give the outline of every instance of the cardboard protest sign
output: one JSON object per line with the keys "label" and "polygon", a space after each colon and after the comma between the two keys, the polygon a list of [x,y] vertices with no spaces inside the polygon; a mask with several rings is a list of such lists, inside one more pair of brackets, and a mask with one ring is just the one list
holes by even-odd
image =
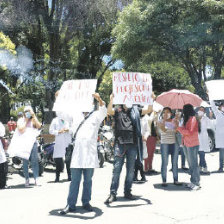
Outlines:
{"label": "cardboard protest sign", "polygon": [[224,100],[224,80],[211,80],[213,81],[209,81],[205,82],[208,92],[209,96],[209,100]]}
{"label": "cardboard protest sign", "polygon": [[78,112],[90,112],[93,108],[93,99],[92,94],[95,93],[95,92],[97,81],[96,79],[86,79],[84,80],[73,80],[65,81],[62,86],[60,90],[57,98],[54,105],[53,110],[54,111],[66,112],[66,113],[70,114]]}
{"label": "cardboard protest sign", "polygon": [[113,91],[114,97],[113,104],[123,104],[130,105],[134,104],[145,105],[151,105],[153,101],[151,96],[152,94],[152,82],[151,75],[149,74],[144,73],[124,72],[117,72],[113,73]]}

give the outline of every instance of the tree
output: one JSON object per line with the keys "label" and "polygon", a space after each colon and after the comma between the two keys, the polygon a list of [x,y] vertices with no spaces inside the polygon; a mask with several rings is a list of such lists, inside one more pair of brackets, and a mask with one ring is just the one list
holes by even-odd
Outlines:
{"label": "tree", "polygon": [[162,61],[176,61],[179,65],[183,67],[188,74],[195,89],[196,93],[205,99],[206,95],[203,82],[207,80],[206,69],[208,66],[212,66],[213,78],[221,78],[221,74],[224,62],[224,2],[213,0],[168,0],[164,2],[164,0],[135,0],[133,3],[126,7],[120,15],[118,22],[113,32],[116,40],[112,50],[114,56],[123,60],[127,66],[134,64],[142,58],[146,57],[149,64],[157,60]]}
{"label": "tree", "polygon": [[[0,93],[1,91],[0,100],[0,120],[5,123],[6,123],[9,117],[10,113],[10,109],[11,109],[10,105],[11,101],[10,99],[10,95],[7,89],[12,86],[10,86],[10,84],[12,81],[9,75],[9,73],[6,66],[1,66],[1,63],[0,65],[0,82],[1,80],[0,87]],[[12,54],[16,54],[15,48],[15,44],[11,41],[9,37],[7,36],[2,32],[0,32],[0,57],[2,57],[1,52],[5,50],[6,50],[12,53]],[[8,84],[9,86],[6,85]]]}
{"label": "tree", "polygon": [[87,0],[82,1],[76,0],[20,0],[3,0],[0,4],[0,29],[3,29],[17,45],[22,44],[27,47],[32,51],[35,62],[32,74],[34,78],[42,75],[43,84],[47,83],[45,92],[46,96],[47,107],[51,110],[54,102],[54,93],[60,86],[63,80],[78,78],[95,78],[98,72],[102,71],[99,81],[106,70],[101,70],[104,65],[103,60],[104,54],[109,55],[113,41],[111,37],[111,32],[116,22],[117,16],[117,12],[123,8],[129,1],[127,0],[95,0],[97,1]]}

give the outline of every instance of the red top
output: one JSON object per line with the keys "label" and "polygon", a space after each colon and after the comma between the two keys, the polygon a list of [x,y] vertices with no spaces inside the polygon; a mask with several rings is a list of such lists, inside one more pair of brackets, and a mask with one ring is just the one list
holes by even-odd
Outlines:
{"label": "red top", "polygon": [[198,122],[195,116],[191,116],[184,127],[178,127],[177,131],[178,131],[182,134],[183,138],[183,142],[186,147],[192,147],[197,146],[199,145],[198,130]]}
{"label": "red top", "polygon": [[17,126],[16,122],[14,121],[8,121],[7,125],[10,132],[15,131],[15,130]]}

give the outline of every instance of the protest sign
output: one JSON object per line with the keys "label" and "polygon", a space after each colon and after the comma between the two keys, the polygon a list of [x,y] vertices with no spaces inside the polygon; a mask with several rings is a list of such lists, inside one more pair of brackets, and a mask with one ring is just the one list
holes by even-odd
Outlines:
{"label": "protest sign", "polygon": [[208,92],[209,98],[209,100],[224,100],[224,80],[211,80],[213,81],[209,81],[205,82]]}
{"label": "protest sign", "polygon": [[113,104],[120,104],[133,105],[131,104],[147,105],[152,104],[153,101],[151,96],[152,94],[152,82],[151,75],[149,74],[144,73],[124,72],[117,72],[113,73],[113,93],[114,95]]}
{"label": "protest sign", "polygon": [[70,114],[78,112],[90,112],[93,108],[93,99],[92,94],[95,93],[95,92],[97,81],[96,79],[87,79],[85,80],[73,80],[65,81],[62,86],[60,90],[57,98],[54,105],[53,110],[53,111],[57,111],[64,112]]}

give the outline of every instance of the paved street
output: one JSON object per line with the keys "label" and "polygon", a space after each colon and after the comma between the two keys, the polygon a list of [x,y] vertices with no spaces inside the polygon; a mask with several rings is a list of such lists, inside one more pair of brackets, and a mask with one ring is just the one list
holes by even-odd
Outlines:
{"label": "paved street", "polygon": [[[57,184],[53,183],[55,176],[53,168],[49,166],[48,169],[40,179],[42,186],[38,187],[24,188],[24,179],[17,174],[10,175],[8,183],[10,189],[0,190],[0,211],[1,223],[32,224],[41,223],[54,224],[85,223],[98,223],[96,224],[111,223],[115,224],[124,223],[174,224],[178,223],[189,224],[197,224],[201,223],[206,224],[224,224],[224,214],[223,210],[224,206],[224,173],[219,173],[215,172],[218,168],[218,153],[214,152],[206,155],[209,170],[212,171],[210,175],[205,175],[201,176],[201,180],[202,190],[191,192],[183,186],[179,187],[172,184],[172,173],[168,171],[168,179],[169,185],[166,189],[161,187],[161,175],[147,176],[148,182],[144,184],[134,184],[133,189],[133,194],[138,195],[139,199],[135,201],[128,201],[123,198],[123,188],[125,169],[123,170],[118,195],[118,201],[113,203],[111,206],[107,206],[103,203],[108,196],[112,173],[112,164],[105,163],[105,168],[95,170],[93,185],[93,192],[91,204],[94,206],[94,212],[86,213],[81,207],[80,196],[78,203],[78,209],[76,213],[71,213],[65,216],[59,216],[57,212],[66,205],[66,199],[68,191],[69,182],[63,181],[66,177],[65,173],[62,174],[62,182]],[[179,177],[179,182],[189,182],[189,175],[180,170]],[[159,171],[161,162],[160,154],[155,154],[154,168]]]}

